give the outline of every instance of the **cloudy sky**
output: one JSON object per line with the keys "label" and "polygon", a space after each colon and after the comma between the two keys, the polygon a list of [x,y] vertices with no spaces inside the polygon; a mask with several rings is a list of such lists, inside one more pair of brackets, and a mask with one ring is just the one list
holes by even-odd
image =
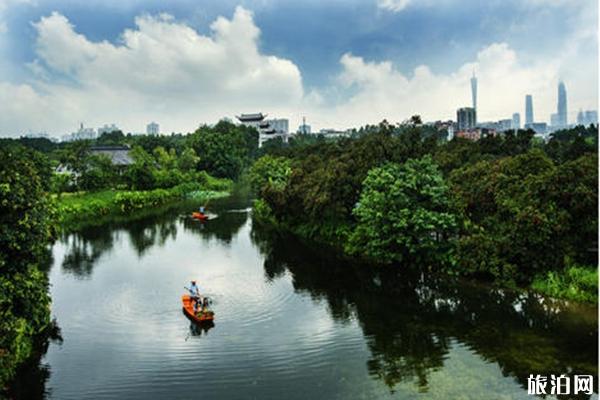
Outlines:
{"label": "cloudy sky", "polygon": [[556,108],[558,80],[564,80],[568,94],[569,120],[574,122],[579,109],[598,109],[598,6],[595,0],[335,0],[245,0],[232,1],[178,0],[167,1],[153,0],[85,1],[67,0],[0,0],[0,136],[13,136],[44,131],[57,136],[74,131],[80,122],[93,127],[114,122],[125,131],[142,132],[149,121],[158,121],[163,132],[191,132],[202,122],[209,123],[238,114],[262,111],[270,116],[288,118],[294,130],[304,115],[313,128],[346,128],[387,120],[395,122],[419,113],[425,121],[455,118],[456,108],[470,105],[469,79],[475,70],[479,80],[478,120],[508,119],[515,112],[524,113],[524,94],[533,94],[535,120],[547,122]]}

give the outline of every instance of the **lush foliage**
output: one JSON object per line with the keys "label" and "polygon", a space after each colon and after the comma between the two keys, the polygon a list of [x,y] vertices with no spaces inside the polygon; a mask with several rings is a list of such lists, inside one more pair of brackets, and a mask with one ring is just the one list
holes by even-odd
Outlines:
{"label": "lush foliage", "polygon": [[475,141],[456,138],[446,143],[443,134],[412,120],[396,127],[385,122],[356,131],[353,137],[334,140],[298,138],[298,142],[270,144],[264,151],[267,155],[256,162],[250,173],[260,199],[255,202],[255,216],[261,216],[308,238],[329,243],[352,254],[359,254],[378,262],[425,265],[452,273],[527,285],[534,277],[547,272],[564,270],[568,258],[580,265],[597,265],[598,198],[597,127],[580,127],[554,133],[548,142],[535,138],[532,131],[507,132]]}
{"label": "lush foliage", "polygon": [[59,224],[66,229],[78,226],[85,225],[88,220],[94,221],[103,216],[128,213],[137,210],[150,208],[162,205],[171,201],[185,198],[210,199],[227,195],[232,183],[222,180],[213,185],[205,185],[197,183],[182,184],[169,189],[157,189],[146,191],[108,191],[62,196],[58,201],[57,211]]}
{"label": "lush foliage", "polygon": [[532,283],[532,288],[535,290],[552,297],[563,298],[577,301],[598,302],[598,269],[596,268],[571,266],[560,272],[550,271],[543,275],[537,276]]}
{"label": "lush foliage", "polygon": [[[81,140],[63,143],[55,143],[47,139],[40,138],[0,139],[0,148],[10,146],[19,143],[46,154],[56,171],[50,178],[52,191],[58,194],[66,192],[93,191],[108,189],[150,190],[159,188],[166,189],[188,182],[200,182],[208,175],[219,178],[236,179],[248,168],[257,155],[258,133],[254,128],[238,125],[222,120],[214,126],[202,126],[193,133],[186,135],[179,134],[163,135],[125,135],[120,131],[106,132],[94,140]],[[107,155],[98,155],[96,146],[126,146],[133,164],[114,163]]]}
{"label": "lush foliage", "polygon": [[402,165],[393,163],[371,169],[364,181],[359,203],[355,206],[353,213],[357,220],[356,227],[351,235],[347,249],[352,254],[363,255],[386,263],[397,262],[416,258],[429,261],[448,261],[443,259],[436,260],[436,255],[447,255],[448,240],[457,228],[456,218],[451,209],[449,191],[442,176],[429,155],[419,160],[409,160]]}
{"label": "lush foliage", "polygon": [[258,144],[258,134],[255,129],[242,126],[237,126],[231,123],[225,121],[221,121],[212,128],[205,126],[201,127],[194,133],[188,136],[188,143],[200,156],[199,168],[207,171],[217,177],[235,179],[242,173],[243,169],[249,165],[256,152]]}
{"label": "lush foliage", "polygon": [[46,274],[40,270],[40,264],[47,256],[47,246],[54,235],[51,222],[53,212],[48,196],[50,169],[46,159],[38,153],[16,146],[0,147],[0,237],[0,325],[0,385],[4,385],[14,372],[16,367],[31,354],[33,337],[48,326],[50,314],[50,298],[48,294],[48,280]]}
{"label": "lush foliage", "polygon": [[463,210],[464,220],[469,222],[458,242],[459,256],[465,271],[482,275],[490,275],[505,280],[526,281],[533,275],[545,270],[561,268],[564,264],[564,257],[569,256],[582,263],[594,263],[593,257],[588,250],[595,241],[597,225],[597,155],[590,154],[557,166],[540,150],[533,150],[527,153],[494,161],[484,161],[453,171],[450,178],[456,199]]}

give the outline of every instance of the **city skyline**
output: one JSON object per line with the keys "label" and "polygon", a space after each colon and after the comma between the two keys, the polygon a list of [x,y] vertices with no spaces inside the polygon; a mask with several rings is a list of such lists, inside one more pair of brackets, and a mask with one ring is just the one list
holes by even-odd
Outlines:
{"label": "city skyline", "polygon": [[[515,112],[523,113],[523,99],[526,94],[534,95],[536,122],[550,122],[550,115],[557,112],[556,84],[561,78],[568,88],[568,123],[576,122],[578,110],[597,110],[597,70],[596,5],[589,2],[509,1],[501,7],[473,2],[470,16],[456,14],[457,1],[446,1],[435,7],[427,1],[378,1],[320,5],[316,3],[277,4],[248,1],[242,6],[226,1],[216,6],[184,0],[166,5],[153,1],[141,4],[127,1],[116,7],[93,1],[86,7],[75,6],[72,2],[8,0],[0,6],[0,136],[17,136],[30,132],[48,132],[55,137],[72,131],[81,120],[91,127],[113,122],[127,132],[143,132],[148,121],[159,120],[163,132],[191,132],[201,123],[210,123],[242,113],[265,112],[277,118],[289,118],[291,126],[301,125],[303,115],[313,127],[342,129],[380,122],[384,118],[397,123],[417,113],[426,121],[455,119],[457,109],[470,104],[477,108],[477,121],[491,121],[509,118]],[[290,31],[280,23],[292,15],[303,16],[306,29]],[[344,24],[327,19],[332,16],[345,17]],[[512,22],[511,29],[502,29],[504,20]],[[545,31],[548,21],[556,24],[551,31]],[[437,24],[441,12],[446,25]],[[324,35],[322,40],[315,40],[316,33]],[[482,24],[493,17],[493,24]]]}

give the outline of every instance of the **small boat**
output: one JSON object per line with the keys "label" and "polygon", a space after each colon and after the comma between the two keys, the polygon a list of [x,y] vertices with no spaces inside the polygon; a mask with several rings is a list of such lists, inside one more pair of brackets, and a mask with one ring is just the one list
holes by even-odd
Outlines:
{"label": "small boat", "polygon": [[192,215],[193,218],[203,221],[205,221],[209,219],[208,215],[198,212],[193,212]]}
{"label": "small boat", "polygon": [[206,322],[214,320],[214,314],[212,311],[202,312],[197,315],[194,311],[193,302],[191,296],[187,295],[182,295],[182,301],[184,313],[191,319],[196,322]]}

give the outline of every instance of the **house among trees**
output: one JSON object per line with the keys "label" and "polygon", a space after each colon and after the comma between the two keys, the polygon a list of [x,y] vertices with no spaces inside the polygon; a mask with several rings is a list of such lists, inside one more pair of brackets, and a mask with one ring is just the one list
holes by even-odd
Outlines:
{"label": "house among trees", "polygon": [[129,153],[131,149],[127,146],[109,145],[104,145],[100,146],[90,146],[90,155],[104,155],[109,157],[113,166],[122,167],[128,166],[133,164],[133,160]]}

